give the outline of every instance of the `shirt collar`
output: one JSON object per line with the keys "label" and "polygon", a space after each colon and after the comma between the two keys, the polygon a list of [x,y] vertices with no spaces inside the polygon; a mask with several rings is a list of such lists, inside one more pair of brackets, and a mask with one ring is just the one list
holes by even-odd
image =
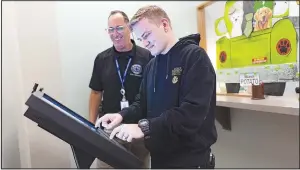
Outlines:
{"label": "shirt collar", "polygon": [[113,55],[118,58],[122,56],[123,55],[119,55],[122,54],[124,55],[125,54],[127,58],[130,58],[136,56],[136,45],[134,40],[132,38],[131,41],[133,45],[132,50],[131,50],[127,52],[118,52],[113,45],[112,49],[113,47]]}

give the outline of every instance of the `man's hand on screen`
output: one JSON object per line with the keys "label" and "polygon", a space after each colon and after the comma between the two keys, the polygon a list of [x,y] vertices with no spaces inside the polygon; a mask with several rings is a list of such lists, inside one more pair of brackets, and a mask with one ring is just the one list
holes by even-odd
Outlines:
{"label": "man's hand on screen", "polygon": [[100,127],[100,125],[104,127],[105,129],[110,130],[121,124],[121,123],[123,119],[123,117],[118,113],[109,113],[107,114],[106,114],[98,119],[95,124],[95,127]]}

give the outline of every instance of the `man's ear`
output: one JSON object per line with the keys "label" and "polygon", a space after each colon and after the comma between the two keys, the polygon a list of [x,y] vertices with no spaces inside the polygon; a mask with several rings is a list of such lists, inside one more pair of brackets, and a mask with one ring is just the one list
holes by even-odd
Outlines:
{"label": "man's ear", "polygon": [[161,22],[162,24],[164,29],[167,29],[165,28],[170,27],[169,23],[167,19],[163,18],[162,20],[161,18]]}

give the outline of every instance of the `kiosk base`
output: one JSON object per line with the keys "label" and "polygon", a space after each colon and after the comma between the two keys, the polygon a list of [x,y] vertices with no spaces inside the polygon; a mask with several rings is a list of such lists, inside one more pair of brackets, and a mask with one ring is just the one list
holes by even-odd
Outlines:
{"label": "kiosk base", "polygon": [[75,162],[76,165],[78,169],[89,169],[95,159],[95,157],[94,157],[82,150],[71,145],[70,145],[71,147]]}

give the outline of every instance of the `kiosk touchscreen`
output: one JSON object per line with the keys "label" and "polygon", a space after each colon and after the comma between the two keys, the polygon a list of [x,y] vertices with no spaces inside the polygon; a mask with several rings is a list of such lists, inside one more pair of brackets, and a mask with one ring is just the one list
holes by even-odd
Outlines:
{"label": "kiosk touchscreen", "polygon": [[39,127],[54,135],[64,141],[70,144],[77,167],[80,168],[88,169],[96,158],[97,158],[115,168],[142,168],[142,161],[140,160],[114,139],[109,139],[109,135],[99,128],[95,128],[93,124],[81,116],[40,90],[41,91],[36,91],[37,85],[35,85],[33,92],[26,102],[28,108],[24,115],[24,116],[37,123]]}

